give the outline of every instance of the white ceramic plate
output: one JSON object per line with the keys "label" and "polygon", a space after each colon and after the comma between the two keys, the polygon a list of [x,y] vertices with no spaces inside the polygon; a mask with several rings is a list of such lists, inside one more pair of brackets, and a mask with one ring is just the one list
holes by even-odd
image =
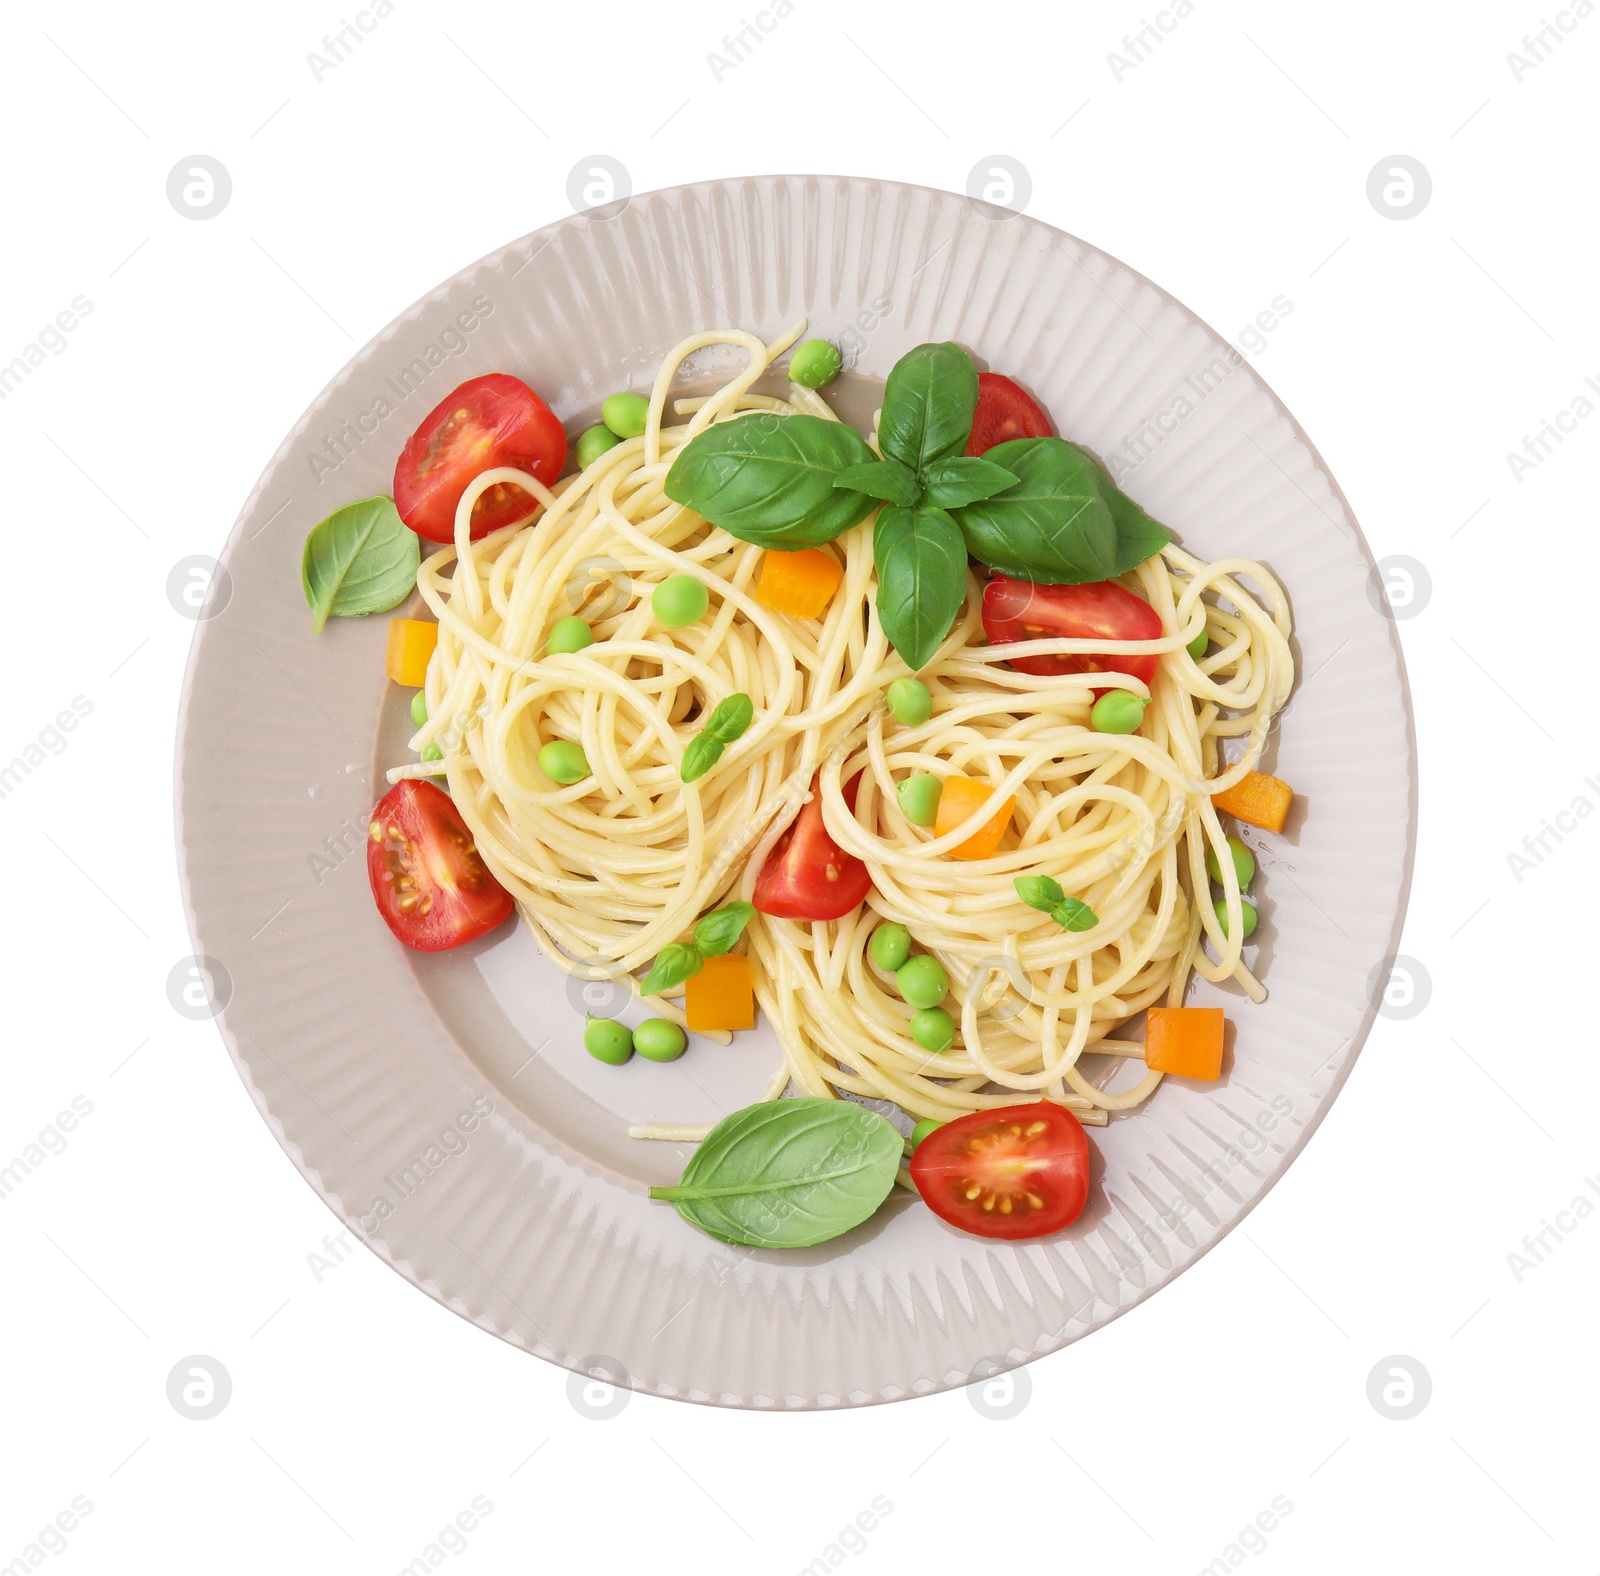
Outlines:
{"label": "white ceramic plate", "polygon": [[[296,1165],[348,1226],[426,1292],[493,1333],[558,1363],[672,1397],[740,1406],[798,1408],[873,1403],[964,1384],[986,1362],[1013,1366],[1081,1337],[1170,1281],[1248,1213],[1301,1147],[1346,1073],[1375,1013],[1371,983],[1398,936],[1410,871],[1414,767],[1403,665],[1366,545],[1335,483],[1295,421],[1217,334],[1136,272],[1048,226],[935,191],[861,179],[794,176],[714,182],[634,197],[618,215],[574,217],[503,248],[430,293],[352,358],[278,448],[228,542],[213,615],[200,625],[188,673],[177,772],[182,871],[197,953],[213,960],[222,1035],[263,1116]],[[698,1041],[679,1063],[602,1067],[580,1048],[584,990],[548,966],[517,927],[457,953],[428,957],[398,947],[371,906],[361,838],[386,767],[404,759],[403,697],[383,678],[385,619],[337,620],[314,638],[297,577],[304,534],[337,504],[389,490],[397,451],[422,416],[461,380],[499,369],[526,376],[575,432],[618,387],[646,388],[663,353],[692,330],[732,323],[770,336],[802,314],[878,379],[915,343],[952,338],[1031,387],[1064,433],[1102,453],[1140,457],[1123,484],[1200,556],[1246,555],[1267,561],[1293,598],[1301,682],[1266,759],[1300,794],[1287,836],[1263,840],[1258,967],[1271,991],[1264,1007],[1202,985],[1198,999],[1227,1002],[1235,1034],[1228,1077],[1213,1089],[1167,1082],[1144,1107],[1091,1134],[1098,1166],[1088,1210],[1068,1233],[1034,1244],[1007,1245],[954,1232],[912,1199],[895,1201],[854,1236],[802,1253],[749,1252],[717,1244],[644,1195],[648,1183],[675,1179],[689,1150],[628,1140],[632,1121],[709,1121],[755,1097],[777,1052],[759,1032],[726,1049]]]}

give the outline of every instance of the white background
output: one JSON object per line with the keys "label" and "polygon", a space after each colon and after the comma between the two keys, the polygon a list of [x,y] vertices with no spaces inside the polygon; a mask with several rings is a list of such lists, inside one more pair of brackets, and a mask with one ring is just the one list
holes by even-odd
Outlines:
{"label": "white background", "polygon": [[[1507,1257],[1600,1173],[1591,978],[1599,824],[1582,819],[1517,879],[1506,856],[1580,795],[1600,806],[1589,544],[1597,421],[1586,421],[1520,482],[1505,455],[1599,379],[1590,160],[1600,21],[1562,12],[1571,36],[1518,81],[1508,62],[1537,6],[1345,4],[1337,12],[1203,0],[1121,79],[1106,58],[1149,13],[1124,3],[941,8],[799,0],[753,57],[716,77],[706,58],[749,7],[434,5],[405,0],[320,81],[306,58],[349,13],[328,5],[80,7],[8,25],[0,365],[81,294],[93,310],[0,406],[7,556],[3,758],[21,751],[78,695],[93,711],[0,805],[9,1011],[0,1084],[0,1164],[13,1158],[77,1096],[93,1111],[0,1202],[4,1277],[0,1569],[78,1495],[94,1507],[45,1563],[87,1571],[399,1572],[479,1494],[494,1507],[448,1568],[802,1572],[877,1495],[893,1506],[847,1568],[1201,1571],[1216,1559],[1310,1573],[1360,1567],[1592,1572],[1600,1561],[1588,1421],[1600,1221],[1586,1219],[1519,1273]],[[568,212],[567,173],[596,151],[622,160],[636,189],[778,169],[870,174],[961,190],[980,158],[1008,153],[1032,174],[1030,211],[1136,266],[1233,338],[1278,295],[1294,303],[1253,362],[1317,442],[1375,549],[1425,565],[1432,597],[1401,624],[1418,726],[1422,820],[1404,949],[1432,979],[1424,1011],[1380,1022],[1308,1151],[1243,1227],[1157,1298],[1029,1371],[1031,1399],[1010,1421],[980,1416],[967,1391],[841,1415],[754,1416],[637,1397],[607,1422],[579,1414],[563,1373],[470,1327],[357,1247],[329,1270],[307,1260],[338,1227],[268,1134],[209,1024],[175,1014],[164,981],[188,952],[171,844],[171,763],[179,683],[193,627],[167,605],[167,573],[186,555],[215,552],[281,434],[351,353],[419,295],[482,253]],[[168,204],[167,172],[195,152],[221,160],[234,182],[226,210],[196,223]],[[1366,197],[1368,171],[1396,152],[1423,162],[1434,194],[1414,219],[1383,218]],[[229,1406],[201,1423],[168,1405],[168,1370],[198,1352],[232,1374]],[[1383,1417],[1367,1399],[1368,1372],[1393,1353],[1426,1367],[1433,1397],[1409,1422]],[[1257,1552],[1228,1546],[1279,1495],[1293,1506]]]}

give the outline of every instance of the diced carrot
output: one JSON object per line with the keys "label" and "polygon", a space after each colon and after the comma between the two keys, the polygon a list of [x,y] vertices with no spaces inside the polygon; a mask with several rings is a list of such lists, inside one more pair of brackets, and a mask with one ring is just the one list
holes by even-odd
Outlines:
{"label": "diced carrot", "polygon": [[756,600],[775,611],[802,618],[817,618],[823,613],[842,580],[843,568],[832,554],[815,548],[796,551],[767,550],[755,592]]}
{"label": "diced carrot", "polygon": [[[993,790],[987,785],[959,775],[945,777],[936,815],[935,836],[943,836],[957,827],[993,797]],[[1010,822],[1016,799],[1012,795],[1001,802],[993,815],[969,838],[949,851],[951,857],[966,860],[985,859],[994,853]]]}
{"label": "diced carrot", "polygon": [[1276,777],[1251,771],[1231,788],[1212,796],[1212,803],[1218,809],[1256,826],[1276,833],[1282,831],[1293,799],[1293,791],[1289,785]]}
{"label": "diced carrot", "polygon": [[1147,1013],[1145,1060],[1148,1069],[1172,1075],[1210,1081],[1220,1079],[1222,1069],[1224,1012],[1221,1008],[1152,1008]]}
{"label": "diced carrot", "polygon": [[702,968],[687,980],[685,1008],[688,1027],[692,1031],[751,1029],[755,1022],[755,1006],[751,963],[747,956],[729,953],[705,959]]}
{"label": "diced carrot", "polygon": [[388,677],[398,685],[420,689],[425,684],[428,665],[437,643],[438,626],[435,622],[409,619],[390,619],[388,629],[386,668]]}

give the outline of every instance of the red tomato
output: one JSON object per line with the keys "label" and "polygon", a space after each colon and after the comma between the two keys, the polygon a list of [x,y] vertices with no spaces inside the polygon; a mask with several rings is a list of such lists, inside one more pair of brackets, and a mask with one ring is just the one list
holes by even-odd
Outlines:
{"label": "red tomato", "polygon": [[[843,851],[828,833],[823,822],[818,778],[812,782],[812,797],[769,854],[759,875],[754,896],[754,908],[770,916],[801,920],[831,920],[841,918],[863,901],[872,884],[864,861]],[[860,779],[859,774],[846,785],[843,797],[853,811]]]}
{"label": "red tomato", "polygon": [[[1101,637],[1117,641],[1159,639],[1164,634],[1160,617],[1146,601],[1114,582],[1067,585],[1037,584],[996,573],[985,586],[982,602],[982,619],[988,642],[995,644],[1059,637],[1076,638]],[[1009,664],[1020,671],[1041,676],[1112,670],[1124,672],[1150,685],[1158,663],[1154,654],[1122,656],[1087,654],[1034,656],[1015,659]]]}
{"label": "red tomato", "polygon": [[909,1163],[912,1178],[926,1204],[947,1223],[980,1236],[1011,1239],[1039,1237],[1058,1231],[1078,1219],[1088,1192],[1088,1144],[1083,1127],[1071,1112],[1048,1101],[970,1113],[934,1130],[915,1150]]}
{"label": "red tomato", "polygon": [[[525,470],[547,486],[559,475],[566,457],[566,435],[558,418],[530,388],[513,376],[498,373],[475,378],[461,385],[431,412],[408,440],[396,465],[393,499],[404,522],[426,540],[452,542],[456,507],[468,485],[481,472],[506,465]],[[528,514],[534,499],[515,485],[497,484],[480,495],[473,508],[469,535],[475,540]]]}
{"label": "red tomato", "polygon": [[970,436],[964,452],[966,456],[978,456],[998,444],[1016,439],[1052,435],[1052,429],[1047,415],[1018,384],[1000,374],[985,372],[978,374],[979,395]]}
{"label": "red tomato", "polygon": [[468,829],[449,795],[428,781],[402,780],[378,803],[368,828],[367,859],[369,879],[380,914],[399,940],[418,951],[443,951],[474,940],[503,923],[512,914],[513,900],[485,866]]}

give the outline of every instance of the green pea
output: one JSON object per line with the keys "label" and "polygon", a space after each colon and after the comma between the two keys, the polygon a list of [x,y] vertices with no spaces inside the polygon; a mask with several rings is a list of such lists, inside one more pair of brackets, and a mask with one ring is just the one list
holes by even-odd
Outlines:
{"label": "green pea", "polygon": [[410,715],[415,726],[420,727],[426,723],[428,716],[425,690],[418,690],[413,696],[410,706]]}
{"label": "green pea", "polygon": [[581,469],[585,469],[603,454],[618,444],[622,440],[607,426],[602,424],[588,428],[577,439],[574,450],[576,462]]}
{"label": "green pea", "polygon": [[422,761],[438,761],[443,759],[442,749],[436,741],[430,741],[423,746],[420,755]]}
{"label": "green pea", "polygon": [[645,1059],[660,1062],[670,1062],[682,1055],[686,1046],[686,1032],[677,1024],[665,1018],[649,1018],[640,1023],[633,1033],[633,1048]]}
{"label": "green pea", "polygon": [[575,743],[557,740],[543,745],[538,754],[538,765],[544,775],[558,784],[567,785],[577,782],[589,775],[590,769],[583,749]]}
{"label": "green pea", "polygon": [[931,775],[919,774],[905,779],[897,785],[897,796],[902,812],[909,821],[918,826],[930,826],[935,823],[943,785],[941,779]]}
{"label": "green pea", "polygon": [[1111,690],[1099,697],[1091,710],[1091,725],[1094,730],[1111,734],[1130,734],[1138,729],[1148,700],[1125,690]]}
{"label": "green pea", "polygon": [[918,1121],[914,1127],[911,1142],[914,1151],[932,1132],[946,1125],[944,1122],[929,1118],[925,1118]]}
{"label": "green pea", "polygon": [[842,366],[842,358],[838,349],[829,341],[814,338],[804,342],[794,350],[788,371],[791,380],[809,388],[820,388],[838,375]]}
{"label": "green pea", "polygon": [[645,430],[649,405],[648,399],[636,393],[626,392],[612,395],[605,400],[602,407],[602,418],[605,426],[620,440],[640,436]]}
{"label": "green pea", "polygon": [[[1242,921],[1242,939],[1248,939],[1256,929],[1258,916],[1256,908],[1247,900],[1241,899]],[[1226,938],[1228,934],[1228,923],[1225,901],[1217,900],[1214,905],[1218,920]]]}
{"label": "green pea", "polygon": [[582,650],[594,643],[594,635],[588,624],[581,617],[569,616],[560,619],[553,625],[547,638],[546,647],[547,654],[571,654]]}
{"label": "green pea", "polygon": [[653,611],[661,624],[669,629],[677,629],[694,623],[704,616],[709,602],[709,594],[704,584],[692,575],[678,574],[669,577],[656,587],[651,598]]}
{"label": "green pea", "polygon": [[948,993],[948,980],[944,969],[935,958],[927,955],[918,955],[903,963],[896,972],[896,985],[903,999],[915,1009],[936,1007]]}
{"label": "green pea", "polygon": [[[1256,861],[1250,848],[1236,837],[1228,836],[1227,842],[1236,874],[1238,887],[1242,892],[1249,886],[1256,872]],[[1224,880],[1215,847],[1208,847],[1206,855],[1206,867],[1211,880],[1220,884]]]}
{"label": "green pea", "polygon": [[583,1039],[585,1048],[596,1060],[619,1066],[629,1060],[635,1048],[634,1036],[625,1025],[610,1019],[591,1017],[587,1018]]}
{"label": "green pea", "polygon": [[880,924],[874,931],[869,942],[869,953],[872,960],[877,966],[887,972],[895,972],[906,962],[910,954],[911,937],[908,929],[899,923]]}
{"label": "green pea", "polygon": [[950,1014],[942,1008],[935,1006],[921,1009],[914,1013],[910,1022],[910,1033],[913,1040],[920,1048],[931,1053],[943,1052],[953,1044],[955,1033],[955,1024]]}
{"label": "green pea", "polygon": [[1205,655],[1209,645],[1209,633],[1203,629],[1200,634],[1187,645],[1186,649],[1191,658],[1197,661]]}
{"label": "green pea", "polygon": [[929,720],[932,710],[932,696],[925,683],[913,677],[901,677],[888,686],[886,697],[890,712],[900,724],[910,727],[919,726]]}

